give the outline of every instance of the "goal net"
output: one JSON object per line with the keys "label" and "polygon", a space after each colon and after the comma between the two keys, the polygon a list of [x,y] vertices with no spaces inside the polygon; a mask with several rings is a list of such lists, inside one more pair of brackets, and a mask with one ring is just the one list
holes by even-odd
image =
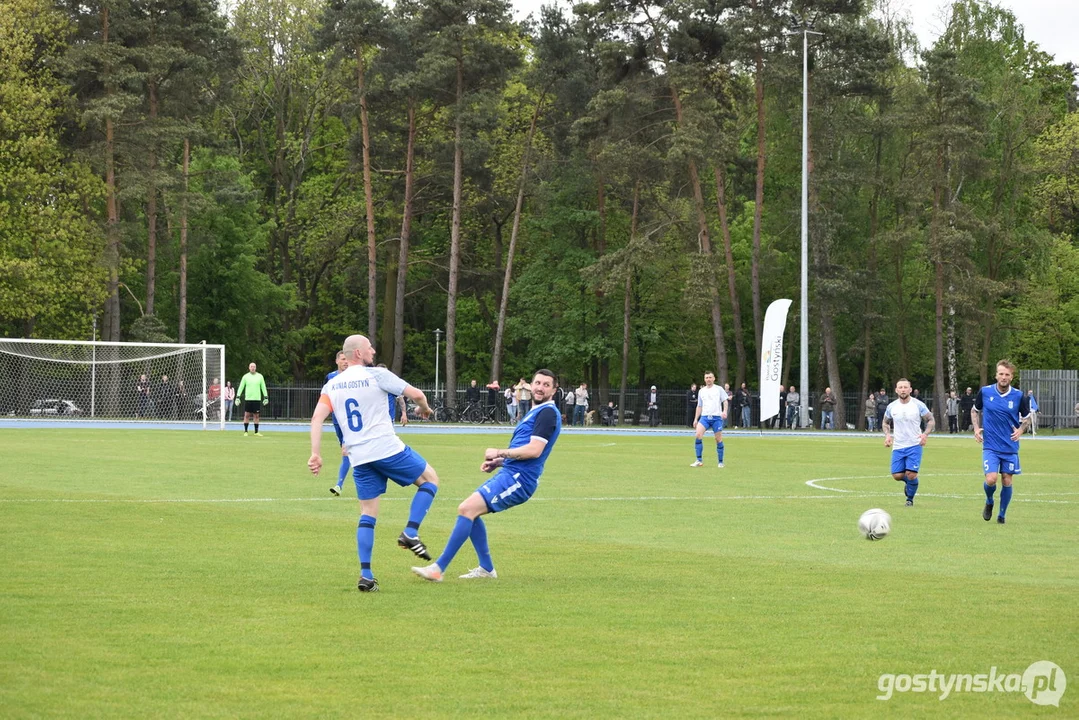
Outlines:
{"label": "goal net", "polygon": [[223,345],[99,342],[0,338],[0,417],[59,420],[126,420],[136,422],[186,422],[225,427],[224,374],[225,353]]}

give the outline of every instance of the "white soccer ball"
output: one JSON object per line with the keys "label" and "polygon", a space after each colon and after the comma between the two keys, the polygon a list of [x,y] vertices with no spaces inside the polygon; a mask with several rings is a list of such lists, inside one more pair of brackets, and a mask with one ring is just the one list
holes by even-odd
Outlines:
{"label": "white soccer ball", "polygon": [[891,527],[891,516],[882,509],[876,508],[868,510],[862,514],[858,522],[858,526],[859,530],[864,537],[869,540],[878,540],[883,538],[889,534]]}

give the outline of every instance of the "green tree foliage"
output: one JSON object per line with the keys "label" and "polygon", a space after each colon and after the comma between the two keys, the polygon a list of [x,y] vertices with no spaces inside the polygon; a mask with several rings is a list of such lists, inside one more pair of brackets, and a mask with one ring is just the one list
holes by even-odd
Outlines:
{"label": "green tree foliage", "polygon": [[[930,395],[983,380],[997,357],[1012,355],[1021,365],[1074,366],[1076,361],[1079,130],[1075,70],[1038,51],[1010,12],[982,0],[954,2],[943,35],[923,53],[904,24],[856,0],[675,0],[658,4],[613,0],[542,10],[533,27],[516,25],[505,0],[243,0],[225,18],[210,0],[113,0],[85,3],[12,0],[0,34],[0,324],[5,333],[83,337],[96,314],[107,338],[176,337],[227,344],[231,375],[254,359],[272,380],[321,378],[344,334],[380,328],[380,358],[417,383],[434,380],[434,330],[445,331],[442,379],[513,379],[548,365],[569,382],[608,386],[686,385],[708,368],[754,385],[762,306],[799,292],[802,37],[783,32],[791,15],[816,23],[810,58],[810,397],[826,386],[863,393],[906,375]],[[785,382],[798,370],[796,352],[788,352]]]}
{"label": "green tree foliage", "polygon": [[0,332],[13,335],[68,338],[89,336],[91,321],[105,297],[105,273],[101,263],[104,239],[93,209],[100,206],[103,186],[63,142],[63,112],[71,106],[70,88],[58,79],[52,68],[63,51],[70,29],[64,16],[43,0],[11,0],[0,15]]}

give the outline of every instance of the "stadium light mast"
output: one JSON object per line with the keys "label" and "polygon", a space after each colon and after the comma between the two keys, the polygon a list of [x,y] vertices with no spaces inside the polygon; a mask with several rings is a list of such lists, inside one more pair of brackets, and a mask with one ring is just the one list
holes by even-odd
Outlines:
{"label": "stadium light mast", "polygon": [[808,338],[808,34],[823,35],[813,30],[813,22],[804,18],[799,22],[793,20],[787,34],[801,34],[803,38],[803,96],[802,119],[802,169],[801,192],[801,269],[800,340],[800,374],[801,404],[799,412],[801,427],[806,427],[809,421]]}

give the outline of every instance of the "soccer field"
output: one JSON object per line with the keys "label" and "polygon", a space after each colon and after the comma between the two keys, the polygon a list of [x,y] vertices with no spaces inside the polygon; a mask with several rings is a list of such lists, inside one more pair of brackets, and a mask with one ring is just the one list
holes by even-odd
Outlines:
{"label": "soccer field", "polygon": [[[693,438],[563,434],[530,503],[487,520],[498,581],[458,581],[476,562],[467,543],[441,585],[424,582],[408,570],[420,561],[395,545],[414,492],[392,486],[381,506],[373,564],[382,592],[357,593],[355,490],[331,498],[334,436],[326,434],[327,473],[315,479],[306,471],[307,436],[268,428],[267,438],[245,438],[238,432],[6,429],[0,431],[0,516],[4,553],[0,599],[0,705],[4,717],[374,717],[506,716],[547,717],[863,717],[880,714],[974,717],[1079,716],[1079,443],[1026,439],[1007,526],[983,522],[980,447],[970,438],[930,437],[916,506],[906,509],[880,438],[830,435],[771,437],[727,435],[724,470],[706,439],[705,467],[691,469]],[[486,477],[477,470],[485,447],[507,445],[505,431],[493,436],[410,433],[404,438],[438,470],[442,487],[420,534],[434,554],[442,549],[461,501]],[[1036,661],[1052,661],[1072,680],[1058,707],[1037,707],[1012,681],[985,691],[915,692],[907,675],[1020,675]],[[861,511],[880,506],[893,515],[893,533],[881,542],[865,542],[855,528]]]}

